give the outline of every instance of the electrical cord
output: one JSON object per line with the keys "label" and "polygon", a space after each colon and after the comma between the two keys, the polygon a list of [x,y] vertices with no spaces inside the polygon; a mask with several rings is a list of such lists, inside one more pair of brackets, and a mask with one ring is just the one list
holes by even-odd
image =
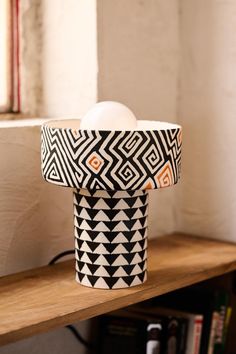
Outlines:
{"label": "electrical cord", "polygon": [[53,257],[49,263],[48,264],[48,265],[52,265],[56,263],[59,259],[68,255],[74,254],[75,252],[75,250],[67,250],[65,251],[60,253]]}
{"label": "electrical cord", "polygon": [[[71,325],[68,325],[64,327],[66,328],[71,331],[71,332],[80,343],[90,350],[92,349],[92,345],[86,340],[84,339],[78,331],[75,326]],[[58,260],[64,257],[75,253],[75,252],[74,248],[73,250],[67,250],[62,252],[58,254],[54,257],[51,260],[48,264],[50,266],[54,265]]]}

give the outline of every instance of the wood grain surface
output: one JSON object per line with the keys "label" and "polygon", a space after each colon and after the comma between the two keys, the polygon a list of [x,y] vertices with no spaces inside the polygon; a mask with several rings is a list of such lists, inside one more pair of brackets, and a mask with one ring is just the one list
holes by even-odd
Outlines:
{"label": "wood grain surface", "polygon": [[69,261],[24,272],[0,278],[0,344],[5,344],[77,321],[86,319],[163,294],[168,292],[236,269],[236,245],[180,234],[165,236],[149,241],[148,261],[148,279],[145,284],[127,289],[113,290],[104,290],[88,288],[80,285],[75,281],[74,261]]}

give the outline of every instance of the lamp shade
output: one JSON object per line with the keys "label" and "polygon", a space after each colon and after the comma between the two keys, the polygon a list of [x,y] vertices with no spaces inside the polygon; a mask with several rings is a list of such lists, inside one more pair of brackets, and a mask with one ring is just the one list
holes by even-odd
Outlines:
{"label": "lamp shade", "polygon": [[79,120],[68,120],[64,121],[52,121],[42,126],[42,169],[43,177],[49,182],[64,186],[76,188],[110,190],[137,190],[156,189],[176,184],[180,175],[181,133],[181,127],[174,124],[152,121],[138,121],[137,130],[129,131],[109,131],[79,130]]}

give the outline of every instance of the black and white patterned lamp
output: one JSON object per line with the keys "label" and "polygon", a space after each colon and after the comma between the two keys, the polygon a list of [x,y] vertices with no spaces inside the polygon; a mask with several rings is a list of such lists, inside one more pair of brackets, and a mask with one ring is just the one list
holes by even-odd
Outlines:
{"label": "black and white patterned lamp", "polygon": [[46,181],[59,185],[74,188],[74,220],[75,240],[76,280],[85,286],[108,289],[124,288],[141,284],[147,279],[147,237],[148,189],[158,189],[176,184],[180,174],[181,142],[182,130],[179,125],[155,121],[148,121],[136,120],[132,112],[125,106],[115,102],[103,102],[98,104],[81,120],[67,120],[49,121],[42,126],[42,146],[41,150],[42,166],[42,174]]}

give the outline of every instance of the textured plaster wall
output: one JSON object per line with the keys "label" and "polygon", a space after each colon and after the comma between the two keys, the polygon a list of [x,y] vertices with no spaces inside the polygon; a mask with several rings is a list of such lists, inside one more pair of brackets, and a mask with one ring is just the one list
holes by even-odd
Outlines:
{"label": "textured plaster wall", "polygon": [[96,0],[44,0],[42,5],[43,15],[43,25],[44,29],[42,39],[43,43],[42,60],[42,71],[43,83],[42,102],[43,100],[41,115],[53,117],[57,116],[64,117],[80,117],[93,105],[97,98],[97,33],[96,10]]}
{"label": "textured plaster wall", "polygon": [[43,181],[40,169],[40,154],[39,150],[40,140],[40,126],[33,127],[5,128],[0,129],[0,164],[1,168],[0,189],[1,198],[0,207],[0,274],[2,275],[45,264],[56,254],[65,249],[74,247],[73,246],[72,192],[63,188],[58,188]]}
{"label": "textured plaster wall", "polygon": [[[99,65],[98,86],[98,100],[114,100],[122,102],[132,109],[138,118],[175,122],[177,117],[179,66],[179,24],[178,1],[168,0],[151,0],[147,1],[139,0],[119,1],[99,0],[97,4],[98,8],[98,61]],[[151,192],[150,197],[149,222],[149,236],[153,237],[160,234],[172,232],[176,228],[175,195],[174,188]]]}
{"label": "textured plaster wall", "polygon": [[205,1],[183,0],[181,4],[181,46],[182,50],[179,113],[179,121],[183,125],[184,137],[182,172],[182,181],[178,188],[179,196],[179,219],[178,228],[183,231],[201,235],[235,242],[236,226],[235,218],[236,212],[236,191],[234,184],[236,177],[236,155],[235,132],[236,98],[236,39],[235,34],[236,12],[236,2],[231,0],[219,1]]}
{"label": "textured plaster wall", "polygon": [[53,117],[57,116],[68,117],[81,117],[97,99],[97,55],[96,0],[20,0],[20,28],[21,36],[20,45],[22,100],[22,111],[33,116],[42,116]]}

